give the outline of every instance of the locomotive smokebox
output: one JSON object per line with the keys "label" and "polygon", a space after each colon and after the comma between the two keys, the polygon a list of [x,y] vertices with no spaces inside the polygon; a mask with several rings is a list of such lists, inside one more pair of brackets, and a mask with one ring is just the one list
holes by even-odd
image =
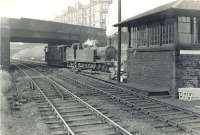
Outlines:
{"label": "locomotive smokebox", "polygon": [[116,58],[116,56],[117,52],[115,48],[111,46],[106,46],[108,47],[99,47],[96,49],[97,55],[98,58],[103,59],[110,61],[111,60],[115,60]]}

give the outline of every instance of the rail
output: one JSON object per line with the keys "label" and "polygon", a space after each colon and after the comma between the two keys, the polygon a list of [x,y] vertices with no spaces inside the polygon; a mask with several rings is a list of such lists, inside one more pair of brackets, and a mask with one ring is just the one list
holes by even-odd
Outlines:
{"label": "rail", "polygon": [[[65,78],[72,80],[73,82],[81,84],[81,85],[91,89],[97,90],[107,95],[112,97],[114,99],[135,108],[135,109],[140,110],[145,113],[146,113],[146,110],[140,107],[140,106],[133,103],[131,103],[127,101],[126,100],[109,93],[110,92],[105,92],[105,91],[91,85],[68,77]],[[150,98],[140,94],[134,92],[128,89],[126,92],[130,92],[130,94],[135,94],[140,97],[139,98],[151,101],[159,104],[164,105],[183,112],[184,113],[186,113],[194,115],[199,117],[199,114],[195,112],[193,112],[189,110],[183,109],[177,106],[172,105],[167,103],[162,102],[158,100]],[[184,130],[187,132],[193,133],[197,135],[199,135],[199,132],[189,127],[189,128],[185,126],[178,123],[174,122],[169,119],[163,119],[163,117],[153,112],[148,112],[148,116],[149,115],[159,120],[167,122],[169,124]],[[107,84],[113,87],[118,88],[124,91],[127,89],[122,88],[118,86],[113,86],[115,85]]]}
{"label": "rail", "polygon": [[[47,79],[48,80],[52,82],[62,89],[66,91],[64,92],[66,92],[73,97],[74,97],[74,99],[85,106],[97,115],[99,116],[108,123],[109,123],[118,131],[124,135],[133,135],[125,129],[115,122],[113,121],[109,118],[93,107],[86,102],[84,101],[80,98],[71,92],[61,85],[55,81],[44,75],[39,72],[38,71],[23,64],[20,65],[26,66],[25,67],[30,69],[36,72],[40,73],[40,75]],[[59,116],[62,117],[59,113],[58,111],[55,112],[58,112]],[[63,117],[62,120],[64,120]],[[38,87],[37,84],[36,86]],[[55,106],[54,108],[56,109]]]}
{"label": "rail", "polygon": [[[142,95],[131,90],[130,89],[115,85],[106,83],[108,85],[111,87],[116,87],[114,88],[119,89],[134,95],[134,94],[140,98],[144,100],[146,100],[154,102],[159,104],[162,105],[166,106],[172,109],[172,110],[175,109],[180,111],[184,113],[191,114],[198,117],[199,119],[200,114],[183,108],[173,105],[160,101],[156,99],[151,98],[144,95]],[[145,113],[146,111],[146,110],[142,108],[138,105],[129,102],[124,99],[114,95],[99,88],[85,82],[85,83],[69,77],[65,76],[67,79],[71,80],[76,83],[81,84],[81,85],[91,89],[97,90],[103,92],[105,94],[110,96],[116,100],[121,101],[126,104],[136,108],[136,109],[140,110]],[[196,132],[196,130],[189,127],[187,127],[181,124],[182,123],[175,122],[169,119],[163,119],[163,117],[158,114],[157,114],[152,111],[147,113],[149,114],[147,115],[153,116],[155,118],[170,124],[171,125],[192,133],[196,134],[195,133],[199,135],[199,132]],[[93,111],[98,114],[99,114],[97,109],[96,112],[94,107]],[[114,121],[109,122],[109,118],[104,120],[108,121],[107,122],[111,123]],[[117,127],[117,126],[115,127],[119,129],[121,129]],[[38,71],[34,69],[34,70],[38,72]],[[100,81],[98,82],[102,82],[102,83],[104,82]],[[81,101],[77,99],[77,100],[81,102]],[[53,77],[51,80],[54,79]],[[101,117],[103,115],[102,113]],[[62,87],[64,88],[63,85]],[[114,125],[113,123],[112,125]],[[49,77],[48,78],[49,80]]]}
{"label": "rail", "polygon": [[[160,104],[170,106],[170,107],[178,109],[183,111],[188,112],[192,114],[194,114],[200,116],[200,114],[196,112],[194,112],[190,110],[182,108],[178,106],[173,105],[165,102],[163,102],[157,99],[147,96],[143,95],[139,93],[135,92],[134,91],[124,87],[117,85],[113,85],[113,84],[109,82],[105,82],[106,84],[112,86],[110,87],[114,87],[120,89],[124,91],[127,91],[133,94],[137,94],[140,98],[142,98],[153,101],[160,103]],[[95,78],[91,78],[94,79],[100,82],[104,81],[105,80],[100,80]],[[85,76],[84,74],[83,76]]]}
{"label": "rail", "polygon": [[45,94],[40,88],[37,84],[27,73],[17,66],[16,67],[26,75],[36,87],[40,92],[43,96],[47,102],[52,108],[57,115],[58,117],[64,125],[67,131],[67,134],[70,135],[75,135],[75,134],[68,125],[65,121],[61,115],[52,103]]}

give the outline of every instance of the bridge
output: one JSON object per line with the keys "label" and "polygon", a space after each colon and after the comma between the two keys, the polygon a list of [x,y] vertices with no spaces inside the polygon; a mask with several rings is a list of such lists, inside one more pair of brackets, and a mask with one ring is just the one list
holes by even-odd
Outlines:
{"label": "bridge", "polygon": [[23,18],[19,19],[9,18],[0,18],[0,65],[4,67],[8,67],[10,63],[10,42],[17,42],[38,43],[46,43],[49,45],[63,44],[67,45],[71,45],[72,43],[83,42],[89,38],[98,40],[101,44],[106,44],[106,38],[105,29],[89,27],[77,25],[68,24],[49,21],[38,20],[32,19]]}

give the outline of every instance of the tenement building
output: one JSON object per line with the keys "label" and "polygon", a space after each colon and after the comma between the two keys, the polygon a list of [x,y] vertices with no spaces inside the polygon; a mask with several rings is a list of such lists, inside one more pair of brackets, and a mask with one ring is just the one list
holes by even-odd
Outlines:
{"label": "tenement building", "polygon": [[154,9],[138,15],[121,22],[115,25],[119,27],[127,27],[129,32],[128,57],[128,83],[132,84],[136,86],[146,86],[153,91],[160,91],[165,90],[172,94],[176,97],[178,88],[193,87],[197,88],[200,87],[200,53],[198,54],[200,50],[200,0],[177,0],[177,1],[158,7]]}
{"label": "tenement building", "polygon": [[89,4],[85,5],[84,5],[79,2],[76,3],[74,7],[68,7],[66,11],[61,15],[56,17],[54,20],[58,22],[73,24],[80,25],[95,27],[100,28],[106,28],[106,14],[107,16],[109,6],[112,2],[112,0],[90,0]]}

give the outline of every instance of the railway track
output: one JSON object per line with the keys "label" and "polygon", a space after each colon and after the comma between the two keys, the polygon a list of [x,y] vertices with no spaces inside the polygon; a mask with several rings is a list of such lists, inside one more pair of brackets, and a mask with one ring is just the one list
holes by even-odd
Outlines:
{"label": "railway track", "polygon": [[99,92],[103,95],[105,95],[120,103],[120,104],[124,104],[129,107],[135,110],[137,110],[141,113],[144,114],[144,118],[148,116],[155,119],[156,120],[162,121],[162,123],[154,127],[156,128],[169,127],[169,126],[183,130],[186,132],[196,135],[200,135],[200,114],[175,106],[165,103],[160,101],[140,94],[125,88],[107,83],[88,77],[68,72],[68,73],[60,75],[59,76],[66,81],[73,84],[73,85],[89,89],[94,91]]}
{"label": "railway track", "polygon": [[68,90],[61,85],[37,71],[30,68],[24,65],[19,65],[21,66],[17,66],[26,76],[32,83],[32,88],[35,92],[34,97],[32,97],[37,104],[42,117],[50,129],[53,135],[65,135],[63,134],[70,135],[133,135],[122,127],[113,121],[103,113],[96,109],[92,106],[78,97]]}
{"label": "railway track", "polygon": [[179,130],[180,129],[187,132],[195,135],[199,135],[200,133],[200,114],[171,105],[140,94],[123,87],[118,86],[88,77],[76,74],[69,72],[65,73],[67,74],[62,74],[58,75],[58,77],[76,86],[80,87],[85,88],[91,92],[90,94],[105,96],[107,96],[111,98],[114,102],[119,102],[117,103],[123,104],[133,110],[137,110],[139,113],[135,115],[139,115],[142,119],[147,117],[152,118],[156,121],[162,122],[160,123],[155,125],[154,127],[160,129],[160,128],[171,127]]}

